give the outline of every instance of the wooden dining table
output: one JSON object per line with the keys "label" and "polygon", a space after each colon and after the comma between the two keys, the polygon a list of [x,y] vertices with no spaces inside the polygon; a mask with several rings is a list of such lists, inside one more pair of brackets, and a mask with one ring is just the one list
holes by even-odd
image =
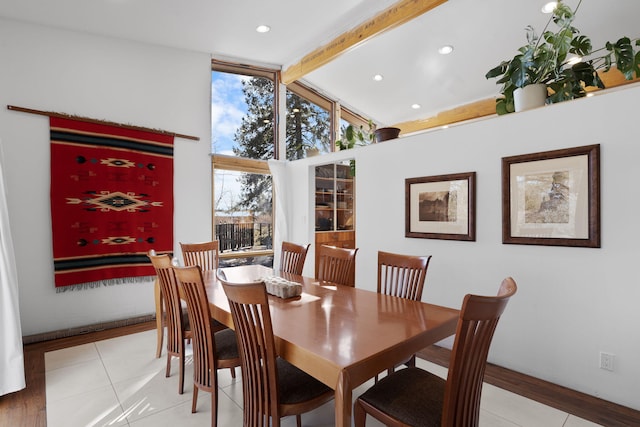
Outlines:
{"label": "wooden dining table", "polygon": [[[285,279],[302,284],[302,295],[287,300],[270,295],[269,302],[278,355],[335,390],[335,425],[339,427],[351,426],[352,398],[353,389],[390,367],[403,361],[420,350],[449,336],[455,334],[459,311],[451,308],[380,294],[376,292],[319,281],[315,279],[286,273],[259,265],[222,268],[227,281],[234,283],[255,282],[266,276],[279,276]],[[233,329],[233,323],[227,298],[215,272],[204,273],[212,317]]]}

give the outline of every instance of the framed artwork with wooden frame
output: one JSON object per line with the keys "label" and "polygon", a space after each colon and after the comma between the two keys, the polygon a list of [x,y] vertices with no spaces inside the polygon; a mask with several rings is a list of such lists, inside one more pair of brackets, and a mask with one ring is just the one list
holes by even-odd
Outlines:
{"label": "framed artwork with wooden frame", "polygon": [[601,244],[600,227],[600,145],[591,145],[502,158],[502,222],[503,244],[520,244],[585,247],[599,248]]}
{"label": "framed artwork with wooden frame", "polygon": [[405,236],[412,238],[422,238],[469,241],[475,241],[475,208],[476,172],[471,172],[415,178],[406,178],[405,183]]}

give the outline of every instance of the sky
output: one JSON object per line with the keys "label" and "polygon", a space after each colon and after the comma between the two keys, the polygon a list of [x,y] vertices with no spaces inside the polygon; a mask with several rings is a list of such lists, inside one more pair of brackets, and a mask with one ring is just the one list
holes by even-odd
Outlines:
{"label": "sky", "polygon": [[233,155],[232,148],[234,144],[233,138],[235,130],[240,126],[242,118],[248,110],[242,91],[242,81],[250,77],[227,73],[212,72],[212,106],[211,110],[212,128],[212,152],[216,154],[222,154]]}
{"label": "sky", "polygon": [[[240,126],[242,118],[247,113],[247,108],[242,91],[242,80],[248,77],[228,73],[212,72],[212,103],[211,110],[212,132],[212,150],[213,154],[234,155],[232,148],[235,144],[233,138],[236,129]],[[227,209],[232,206],[241,190],[241,186],[238,181],[239,173],[221,170],[216,172],[214,176],[215,198],[216,212]]]}

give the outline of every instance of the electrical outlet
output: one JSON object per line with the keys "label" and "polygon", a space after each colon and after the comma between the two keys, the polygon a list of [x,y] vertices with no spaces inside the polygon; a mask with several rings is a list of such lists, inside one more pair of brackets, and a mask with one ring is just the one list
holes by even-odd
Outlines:
{"label": "electrical outlet", "polygon": [[610,371],[614,371],[614,361],[615,355],[609,353],[601,352],[600,353],[600,368],[606,370]]}

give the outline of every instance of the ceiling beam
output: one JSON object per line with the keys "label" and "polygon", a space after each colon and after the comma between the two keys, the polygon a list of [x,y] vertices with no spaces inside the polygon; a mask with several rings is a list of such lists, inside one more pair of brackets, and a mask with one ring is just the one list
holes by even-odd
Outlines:
{"label": "ceiling beam", "polygon": [[496,102],[495,98],[490,98],[463,105],[449,110],[443,111],[434,116],[422,119],[392,125],[401,129],[401,134],[411,133],[434,128],[448,125],[460,122],[479,118],[496,114]]}
{"label": "ceiling beam", "polygon": [[[396,124],[392,126],[401,128],[401,134],[406,134],[449,125],[465,121],[493,115],[496,115],[495,98],[491,98],[463,105],[450,110],[442,111],[435,116]],[[623,74],[614,68],[605,73],[598,72],[606,88],[612,88],[628,84],[640,82],[640,78],[637,77],[631,80],[626,80]],[[593,92],[601,90],[595,87],[588,87],[586,92]]]}
{"label": "ceiling beam", "polygon": [[307,54],[297,63],[290,66],[281,73],[281,83],[288,84],[299,79],[305,75],[328,63],[347,51],[375,36],[405,23],[421,15],[446,2],[448,0],[400,0],[400,1],[352,29],[340,35],[327,44]]}

